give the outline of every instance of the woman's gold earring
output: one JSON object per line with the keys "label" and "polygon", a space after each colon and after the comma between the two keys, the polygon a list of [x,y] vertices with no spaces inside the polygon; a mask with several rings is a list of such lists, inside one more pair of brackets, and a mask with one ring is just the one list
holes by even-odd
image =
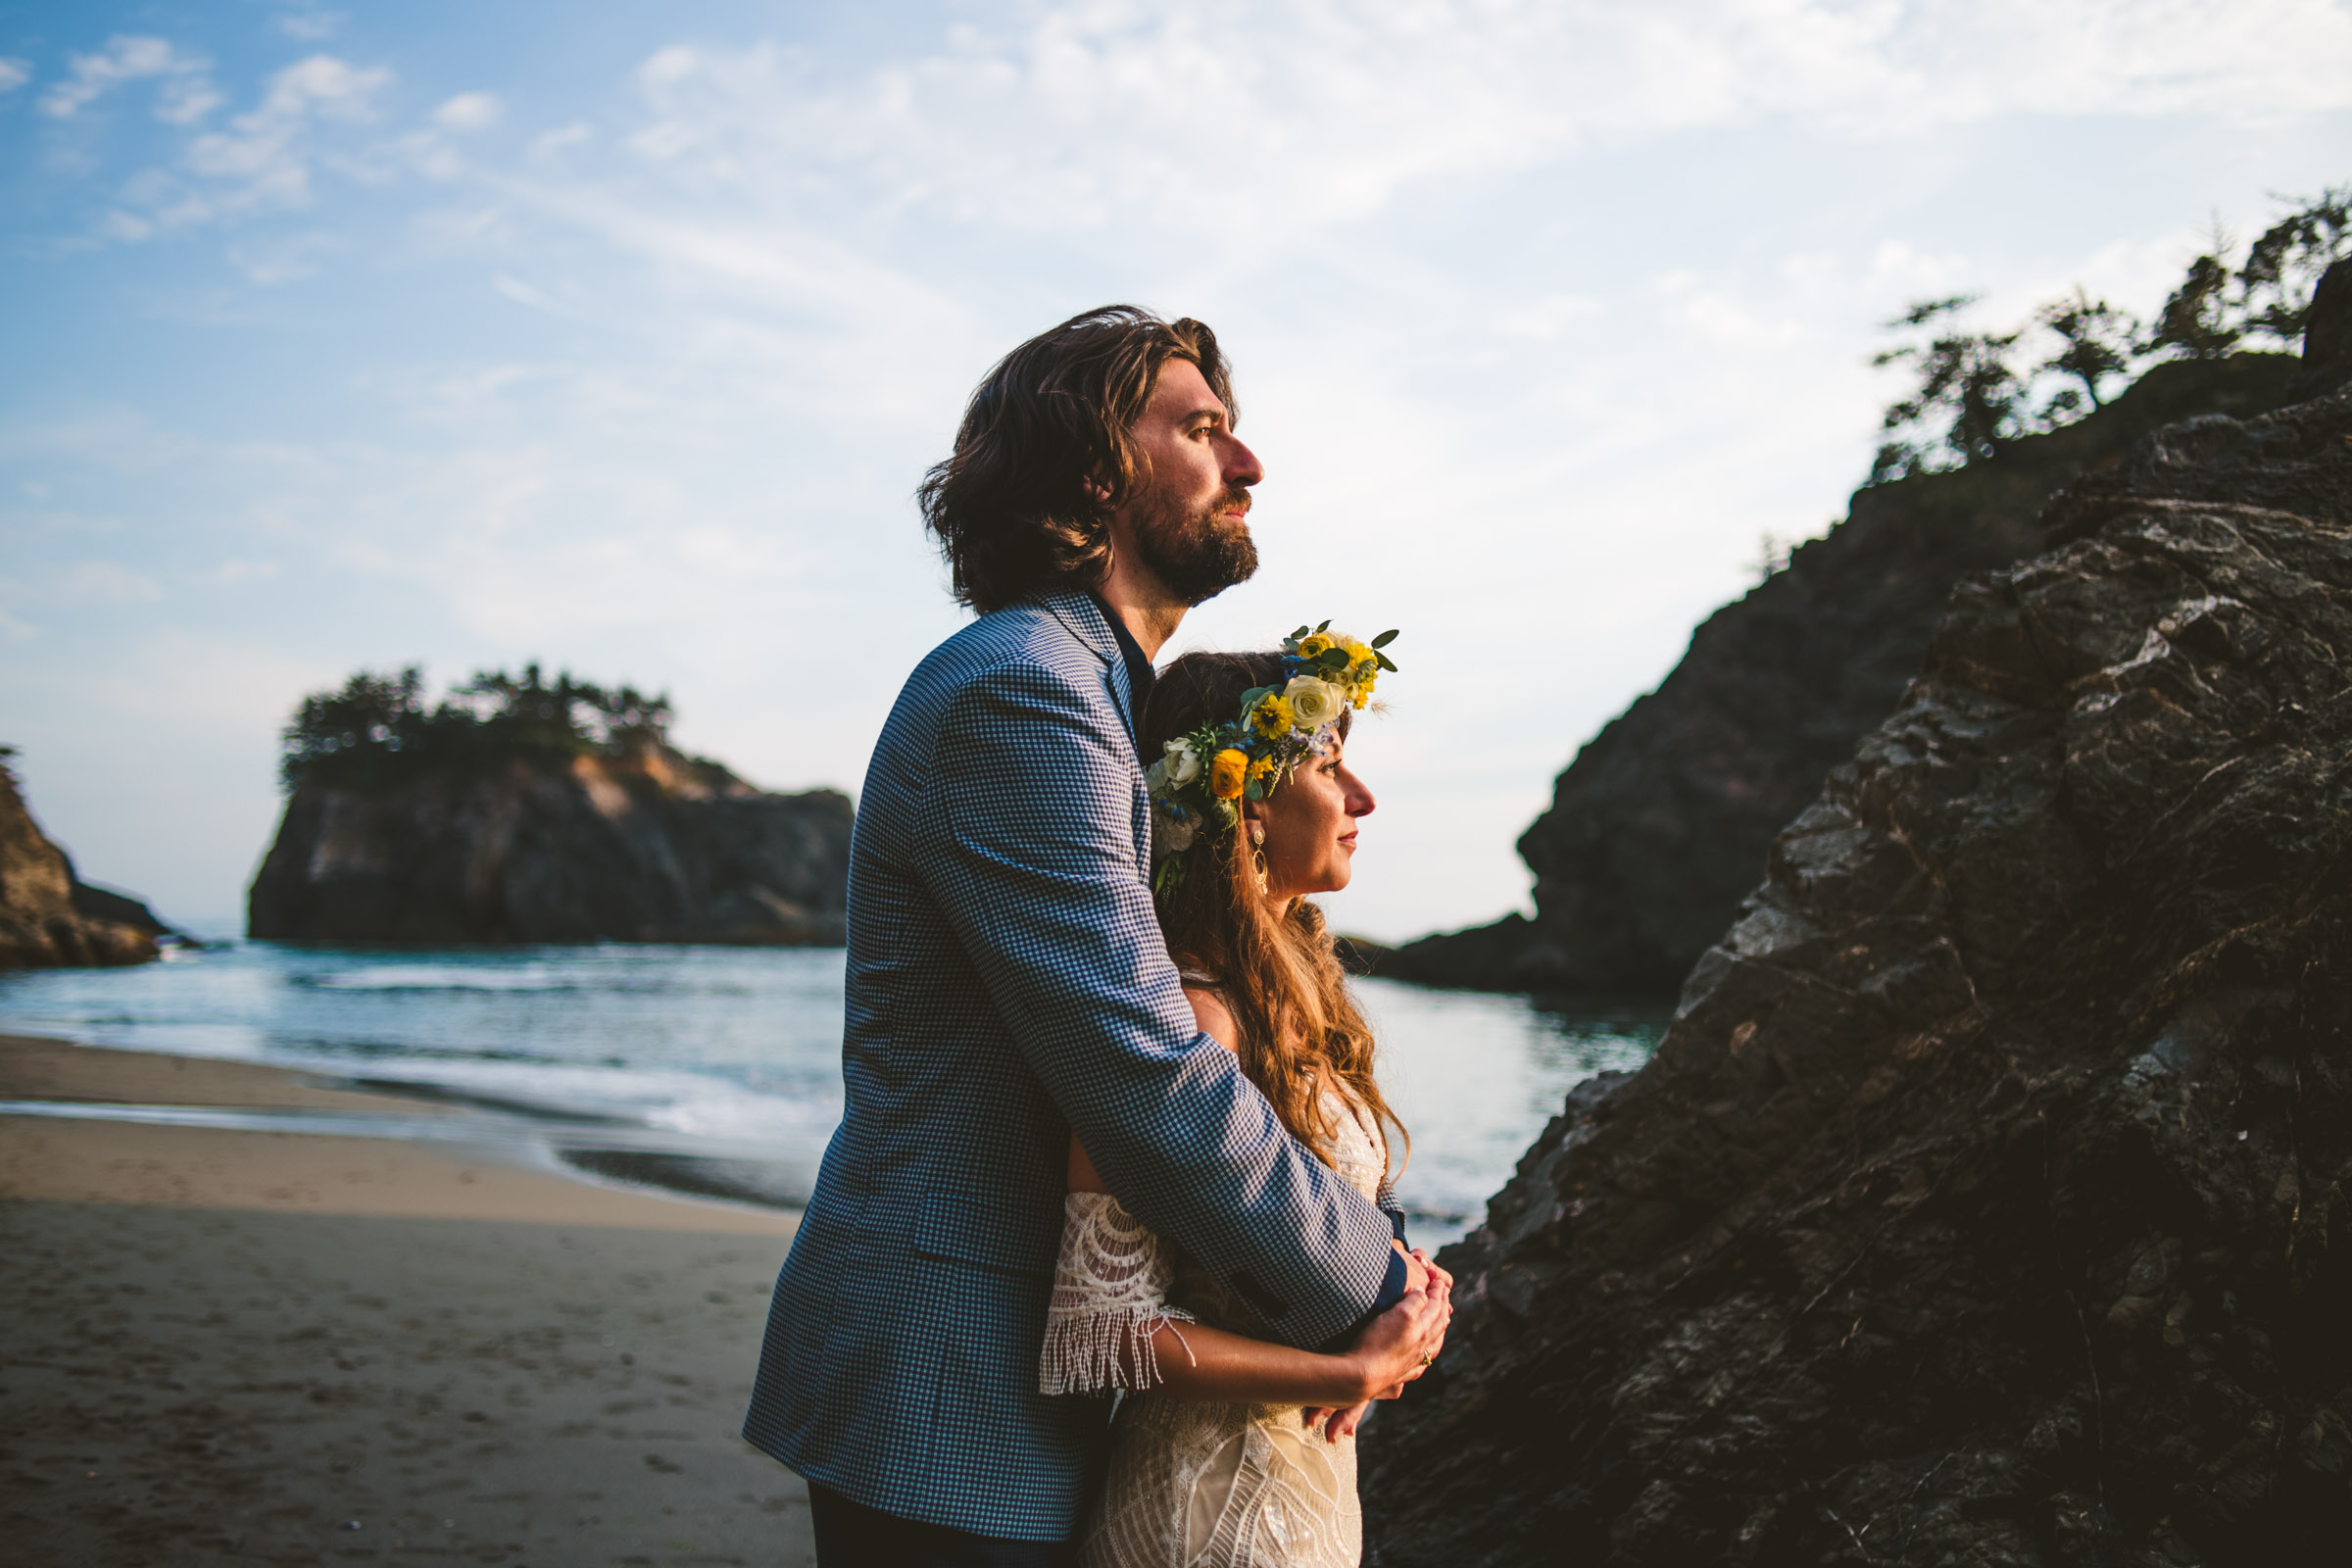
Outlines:
{"label": "woman's gold earring", "polygon": [[1252,846],[1251,855],[1253,871],[1258,891],[1262,898],[1269,890],[1267,862],[1262,847],[1266,837],[1262,822],[1252,821],[1249,823],[1249,836]]}

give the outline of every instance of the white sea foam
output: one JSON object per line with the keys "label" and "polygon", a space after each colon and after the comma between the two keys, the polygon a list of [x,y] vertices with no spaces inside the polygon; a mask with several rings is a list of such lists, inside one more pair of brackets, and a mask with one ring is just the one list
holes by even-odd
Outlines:
{"label": "white sea foam", "polygon": [[[621,947],[368,953],[250,943],[203,950],[166,968],[48,971],[0,977],[0,1029],[48,1033],[107,1046],[270,1063],[459,1100],[562,1149],[598,1148],[769,1164],[779,1173],[766,1190],[803,1193],[841,1111],[842,956],[839,951]],[[1430,991],[1372,980],[1358,989],[1382,1044],[1382,1083],[1413,1134],[1413,1160],[1400,1186],[1419,1242],[1449,1241],[1470,1226],[1572,1084],[1595,1071],[1640,1064],[1654,1043],[1657,1019],[1568,1016],[1538,1010],[1523,999]]]}

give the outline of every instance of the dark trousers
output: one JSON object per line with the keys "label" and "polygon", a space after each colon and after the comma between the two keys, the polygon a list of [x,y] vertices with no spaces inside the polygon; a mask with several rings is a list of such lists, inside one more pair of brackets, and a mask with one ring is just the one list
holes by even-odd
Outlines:
{"label": "dark trousers", "polygon": [[982,1536],[943,1526],[910,1520],[866,1506],[811,1481],[808,1484],[819,1568],[1063,1568],[1070,1551],[1065,1544],[1029,1542]]}

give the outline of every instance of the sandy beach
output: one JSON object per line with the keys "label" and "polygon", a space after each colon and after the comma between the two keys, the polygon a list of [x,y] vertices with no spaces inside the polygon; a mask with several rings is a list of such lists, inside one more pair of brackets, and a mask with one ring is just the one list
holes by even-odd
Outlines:
{"label": "sandy beach", "polygon": [[[0,1556],[31,1564],[121,1565],[432,1560],[497,1564],[798,1564],[811,1561],[803,1485],[736,1437],[772,1278],[791,1237],[793,1215],[585,1181],[524,1152],[467,1143],[451,1107],[268,1068],[0,1037],[0,1100],[74,1112],[0,1115],[0,1253],[9,1259],[0,1416]],[[350,1117],[354,1126],[441,1119],[423,1139],[155,1123],[169,1110]]]}

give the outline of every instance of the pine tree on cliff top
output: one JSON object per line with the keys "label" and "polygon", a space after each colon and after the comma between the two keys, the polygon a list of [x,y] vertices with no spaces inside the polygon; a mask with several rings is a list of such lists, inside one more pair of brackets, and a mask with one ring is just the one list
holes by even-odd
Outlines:
{"label": "pine tree on cliff top", "polygon": [[[2288,351],[2298,347],[2316,281],[2330,264],[2352,250],[2352,183],[2303,201],[2256,238],[2239,266],[2230,263],[2237,244],[2218,222],[2144,334],[2131,316],[2082,290],[2038,308],[2026,326],[2007,333],[1962,330],[1958,320],[1975,296],[1921,301],[1886,325],[1889,331],[1926,334],[1925,341],[1902,342],[1872,357],[1874,367],[1907,366],[1918,375],[1914,390],[1886,409],[1882,424],[1888,436],[1878,452],[1868,483],[1965,466],[1993,456],[2005,441],[2065,424],[2110,400],[2104,385],[2168,358],[2222,359],[2241,350],[2249,338],[2267,338]],[[2024,370],[2018,366],[2019,344],[2029,332],[2050,349]]]}
{"label": "pine tree on cliff top", "polygon": [[389,784],[427,767],[492,765],[518,760],[555,760],[589,755],[622,757],[665,748],[672,708],[666,693],[648,696],[626,684],[611,689],[560,672],[551,684],[535,661],[514,677],[502,669],[480,671],[428,709],[419,666],[410,665],[396,673],[355,672],[339,689],[306,696],[282,735],[281,781],[288,790],[310,778],[361,787]]}

